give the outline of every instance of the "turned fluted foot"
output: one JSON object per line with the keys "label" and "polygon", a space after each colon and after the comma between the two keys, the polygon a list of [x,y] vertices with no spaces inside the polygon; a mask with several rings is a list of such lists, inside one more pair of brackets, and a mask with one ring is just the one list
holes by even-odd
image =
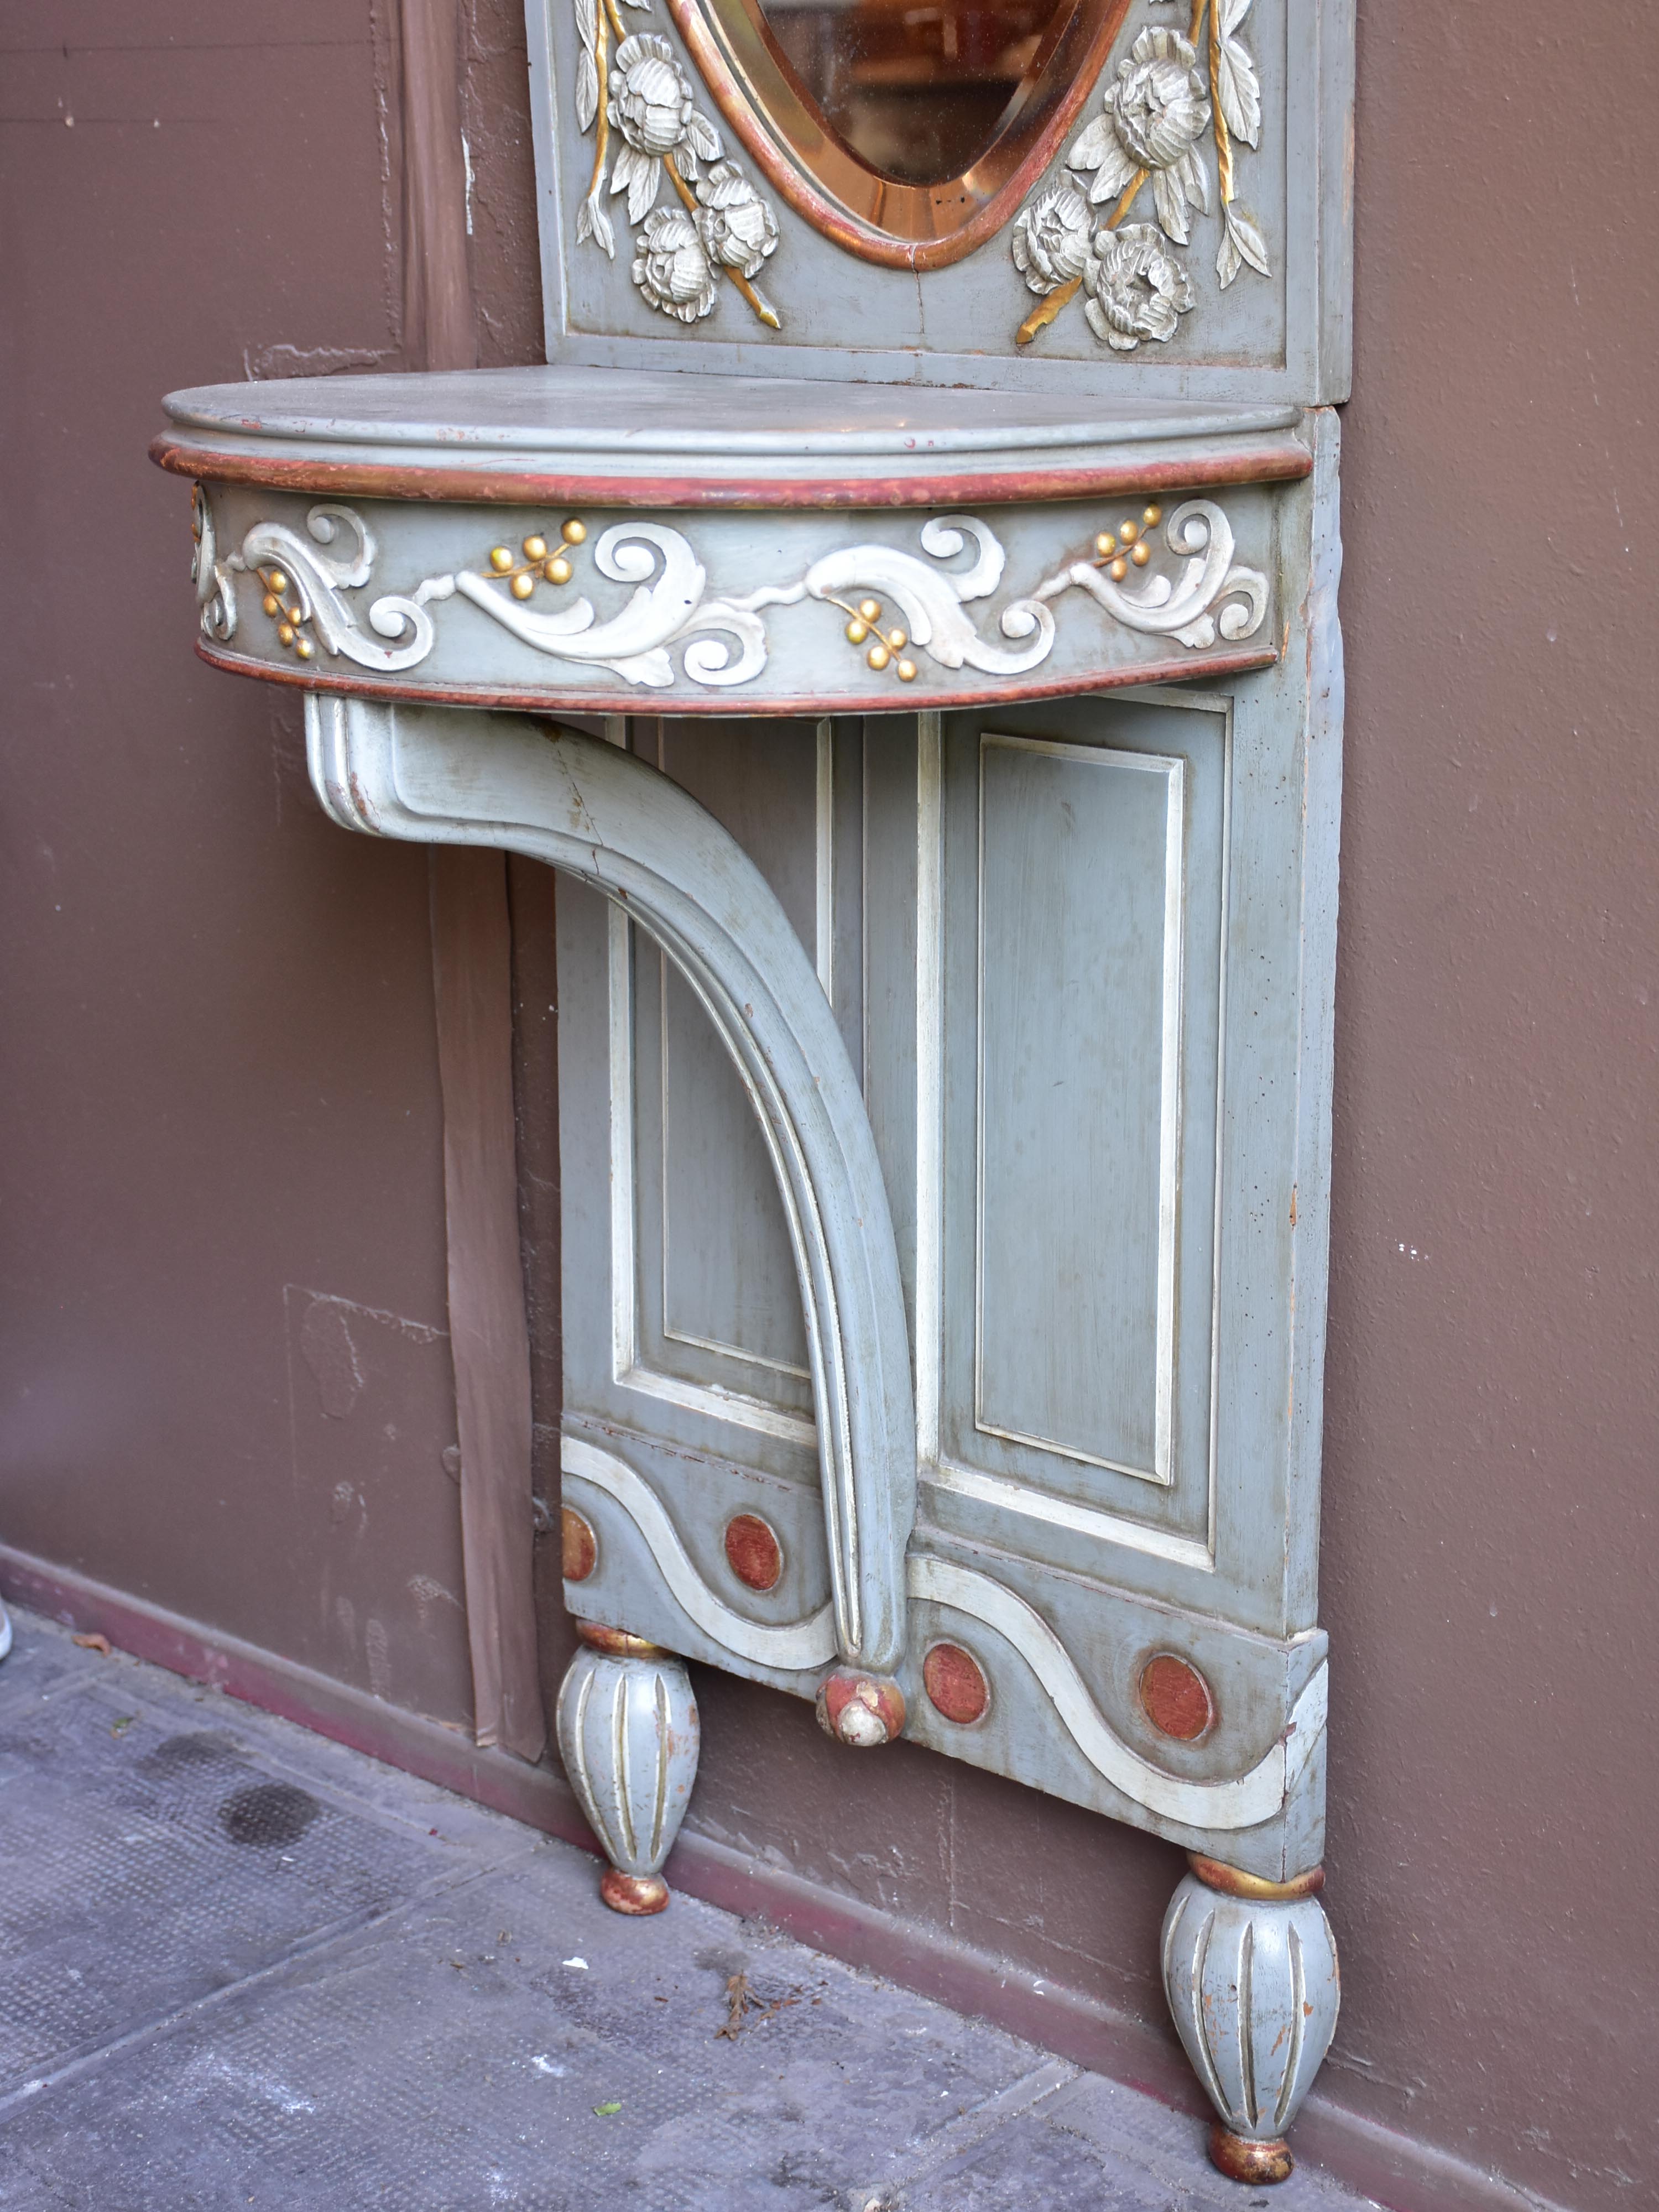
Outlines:
{"label": "turned fluted foot", "polygon": [[1323,1881],[1318,1869],[1289,1883],[1272,1883],[1195,1855],[1166,1915],[1163,1936],[1164,1984],[1181,2041],[1220,2118],[1209,2142],[1212,2163],[1234,2179],[1257,2184],[1285,2180],[1294,2163],[1284,2138],[1328,2049],[1337,2021],[1340,1984],[1335,1942],[1316,1893]]}
{"label": "turned fluted foot", "polygon": [[700,1723],[687,1670],[681,1661],[639,1637],[592,1624],[576,1624],[583,1644],[563,1677],[557,1707],[557,1737],[566,1774],[611,1863],[600,1882],[601,1897],[613,1910],[637,1917],[665,1909],[671,1895],[660,1871],[679,1829],[696,1773]]}

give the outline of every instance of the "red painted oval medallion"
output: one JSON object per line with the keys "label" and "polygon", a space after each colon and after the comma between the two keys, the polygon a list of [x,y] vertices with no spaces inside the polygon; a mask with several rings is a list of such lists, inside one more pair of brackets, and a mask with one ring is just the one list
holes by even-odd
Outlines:
{"label": "red painted oval medallion", "polygon": [[727,1523],[724,1538],[726,1555],[734,1574],[749,1588],[763,1593],[775,1588],[783,1571],[783,1554],[780,1540],[769,1524],[757,1515],[738,1514]]}
{"label": "red painted oval medallion", "polygon": [[580,1515],[568,1506],[563,1506],[561,1516],[562,1568],[564,1580],[583,1582],[592,1575],[597,1562],[597,1540],[592,1527]]}
{"label": "red painted oval medallion", "polygon": [[1215,1705],[1206,1679],[1188,1662],[1175,1654],[1164,1653],[1154,1656],[1142,1670],[1139,1687],[1141,1704],[1154,1726],[1169,1737],[1183,1741],[1194,1741],[1206,1732],[1215,1719]]}
{"label": "red painted oval medallion", "polygon": [[970,1654],[957,1644],[944,1641],[931,1647],[923,1662],[923,1681],[929,1700],[942,1716],[956,1723],[966,1725],[978,1720],[987,1710],[989,1700],[988,1685],[981,1667]]}

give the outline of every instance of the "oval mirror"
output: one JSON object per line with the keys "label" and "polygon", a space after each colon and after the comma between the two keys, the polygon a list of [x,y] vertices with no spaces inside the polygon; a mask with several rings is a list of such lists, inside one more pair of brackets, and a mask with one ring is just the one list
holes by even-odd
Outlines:
{"label": "oval mirror", "polygon": [[1005,224],[1058,150],[1104,64],[1129,0],[668,0],[676,24],[731,127],[783,196],[827,235],[865,258],[892,265],[935,268],[962,258]]}

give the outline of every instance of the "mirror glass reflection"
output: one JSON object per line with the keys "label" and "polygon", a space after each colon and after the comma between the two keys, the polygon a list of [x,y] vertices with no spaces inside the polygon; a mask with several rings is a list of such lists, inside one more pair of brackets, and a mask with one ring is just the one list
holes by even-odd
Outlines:
{"label": "mirror glass reflection", "polygon": [[1036,89],[1043,63],[1077,0],[759,0],[768,31],[801,87],[836,133],[872,170],[896,180],[923,186],[963,176],[1015,120]]}

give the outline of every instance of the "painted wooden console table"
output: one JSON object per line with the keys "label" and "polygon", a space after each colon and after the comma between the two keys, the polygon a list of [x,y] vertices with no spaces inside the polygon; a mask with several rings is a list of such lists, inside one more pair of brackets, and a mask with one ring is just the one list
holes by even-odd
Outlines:
{"label": "painted wooden console table", "polygon": [[[574,879],[558,921],[565,1303],[564,1571],[584,1642],[559,1703],[563,1761],[611,1863],[602,1887],[617,1910],[651,1912],[697,1765],[689,1657],[811,1698],[832,1736],[866,1750],[902,1735],[1178,1841],[1191,1858],[1164,1924],[1163,1971],[1177,2028],[1220,2117],[1212,2154],[1240,2179],[1287,2173],[1285,2137],[1335,2027],[1336,1954],[1321,1903],[1328,1657],[1316,1610],[1340,705],[1335,416],[1346,384],[1346,14],[1297,0],[1228,0],[1173,30],[1158,4],[1032,8],[1032,102],[947,189],[932,171],[907,181],[879,101],[836,110],[778,0],[670,0],[674,34],[532,5],[550,368],[201,389],[173,395],[155,458],[193,481],[200,652],[217,666],[304,688],[312,783],[337,822],[377,836],[519,850]],[[933,84],[943,143],[966,129],[945,47],[902,74],[855,8],[865,85]],[[749,167],[696,104],[697,72]],[[1237,195],[1252,159],[1269,221]],[[1206,220],[1212,262],[1176,253]]]}

